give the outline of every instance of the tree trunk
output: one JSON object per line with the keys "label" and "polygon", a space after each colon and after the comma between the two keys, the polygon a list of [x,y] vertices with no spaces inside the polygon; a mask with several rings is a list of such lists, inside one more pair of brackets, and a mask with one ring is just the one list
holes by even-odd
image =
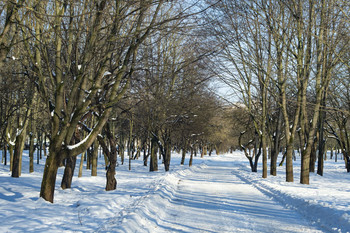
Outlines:
{"label": "tree trunk", "polygon": [[279,109],[278,118],[276,129],[273,139],[273,144],[271,148],[271,152],[270,161],[271,159],[270,166],[270,175],[275,176],[277,175],[277,160],[279,152],[280,143],[280,139],[282,124],[282,117],[283,117],[281,109]]}
{"label": "tree trunk", "polygon": [[313,172],[313,173],[315,172],[315,168],[316,158],[317,157],[316,152],[317,154],[316,147],[316,141],[315,141],[311,148],[310,161],[310,166],[309,170],[311,170],[308,172]]}
{"label": "tree trunk", "polygon": [[78,177],[82,177],[82,172],[83,168],[84,158],[86,152],[85,152],[81,154],[81,158],[80,162],[79,169]]}
{"label": "tree trunk", "polygon": [[146,166],[147,166],[149,154],[149,149],[147,145],[147,144],[146,140],[144,143],[143,150],[143,165]]}
{"label": "tree trunk", "polygon": [[[117,156],[116,143],[115,143],[113,138],[109,138],[110,146],[110,153],[107,153],[109,161],[109,164],[107,168],[106,175],[106,191],[115,190],[117,186],[117,181],[115,177],[116,171]],[[108,137],[112,137],[111,133],[110,135],[109,133]]]}
{"label": "tree trunk", "polygon": [[95,140],[94,144],[93,145],[92,159],[92,163],[91,176],[97,176],[97,171],[98,155],[98,149],[99,145],[98,140]]}
{"label": "tree trunk", "polygon": [[64,189],[71,188],[72,181],[76,164],[76,160],[77,160],[76,156],[72,156],[74,157],[69,157],[65,159],[65,168],[63,177],[61,183],[61,188]]}
{"label": "tree trunk", "polygon": [[262,142],[262,147],[263,161],[262,178],[267,178],[267,157],[266,140],[265,132],[263,129]]}
{"label": "tree trunk", "polygon": [[143,156],[143,165],[146,166],[147,166],[149,154],[149,149],[146,142],[144,144],[143,151],[144,149]]}
{"label": "tree trunk", "polygon": [[121,163],[123,166],[124,162],[125,154],[124,156],[125,151],[123,143],[121,142],[120,146],[119,147],[119,152],[121,159]]}
{"label": "tree trunk", "polygon": [[171,145],[170,140],[165,140],[165,146],[164,144],[165,149],[164,162],[165,171],[169,171],[170,167],[171,155]]}
{"label": "tree trunk", "polygon": [[3,152],[4,160],[4,164],[6,167],[7,163],[7,144],[5,143]]}
{"label": "tree trunk", "polygon": [[21,176],[22,160],[23,148],[24,150],[26,132],[27,124],[25,123],[20,133],[16,136],[16,140],[14,154],[13,158],[12,177],[17,177],[17,178]]}
{"label": "tree trunk", "polygon": [[286,182],[294,182],[293,167],[293,150],[294,150],[292,142],[287,145],[286,156]]}
{"label": "tree trunk", "polygon": [[182,165],[184,165],[185,162],[186,152],[185,146],[182,150],[181,164]]}
{"label": "tree trunk", "polygon": [[191,146],[191,151],[189,163],[189,167],[191,167],[193,162],[193,149]]}
{"label": "tree trunk", "polygon": [[14,146],[11,142],[9,145],[10,162],[10,171],[14,170],[13,169],[13,164],[14,150]]}
{"label": "tree trunk", "polygon": [[34,171],[34,149],[35,151],[34,142],[34,138],[32,133],[29,134],[30,138],[29,153],[29,160],[30,158],[29,165],[29,173],[35,172]]}
{"label": "tree trunk", "polygon": [[150,165],[150,169],[151,173],[153,171],[158,171],[158,164],[157,151],[158,149],[157,144],[157,140],[155,136],[153,136],[151,142],[151,150]]}
{"label": "tree trunk", "polygon": [[115,151],[110,153],[109,162],[109,166],[107,167],[106,178],[106,191],[108,191],[115,190],[117,186],[117,182],[115,176],[116,172],[115,167],[116,169],[116,165],[117,151]]}
{"label": "tree trunk", "polygon": [[53,203],[54,197],[55,183],[56,181],[57,171],[62,157],[65,157],[66,152],[62,150],[55,150],[52,145],[50,145],[49,154],[49,155],[46,160],[41,186],[40,197],[41,197],[47,201]]}

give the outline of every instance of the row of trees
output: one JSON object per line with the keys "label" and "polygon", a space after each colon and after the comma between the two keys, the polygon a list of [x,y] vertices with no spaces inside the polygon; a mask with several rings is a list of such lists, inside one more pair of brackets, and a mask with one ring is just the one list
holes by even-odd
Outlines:
{"label": "row of trees", "polygon": [[[164,162],[165,171],[169,170],[172,149],[197,151],[223,150],[228,147],[228,139],[220,132],[226,128],[217,119],[226,117],[217,99],[208,89],[208,81],[213,75],[208,65],[214,50],[209,46],[205,37],[193,36],[201,33],[198,27],[200,10],[197,3],[185,3],[181,1],[148,0],[124,1],[91,0],[87,1],[65,0],[47,0],[15,1],[10,0],[1,2],[0,37],[0,96],[1,119],[0,132],[4,163],[7,164],[7,151],[10,152],[10,164],[13,178],[21,175],[22,153],[26,142],[28,141],[31,170],[33,171],[35,144],[39,152],[48,150],[41,188],[40,196],[48,201],[53,202],[57,171],[60,166],[65,166],[61,187],[70,188],[75,167],[77,155],[87,153],[89,164],[92,169],[92,175],[96,175],[97,151],[101,147],[106,159],[106,190],[116,189],[115,173],[118,153],[123,164],[126,150],[129,161],[141,155],[142,150],[145,166],[150,159],[150,171],[158,171],[157,154],[158,149]],[[38,161],[43,156],[38,153]]]}
{"label": "row of trees", "polygon": [[[348,132],[349,106],[349,15],[349,2],[341,0],[322,1],[308,0],[247,0],[243,1],[207,0],[193,2],[156,0],[115,1],[101,0],[76,1],[63,0],[6,0],[0,4],[0,136],[5,165],[7,162],[7,147],[10,154],[10,164],[13,178],[21,176],[21,157],[25,142],[29,140],[29,153],[32,170],[34,161],[34,145],[48,151],[40,194],[44,199],[53,202],[58,166],[66,165],[61,188],[70,188],[77,155],[87,152],[92,169],[92,175],[96,174],[97,148],[102,148],[106,161],[107,190],[116,189],[115,173],[118,153],[123,164],[126,150],[129,161],[142,155],[146,166],[149,159],[150,172],[158,170],[158,150],[163,160],[165,170],[169,170],[172,149],[196,152],[222,151],[239,146],[244,150],[255,147],[255,159],[247,153],[253,172],[257,170],[258,158],[262,155],[263,178],[267,176],[267,162],[269,153],[271,175],[276,175],[277,156],[283,146],[286,151],[286,181],[293,182],[293,153],[296,144],[300,145],[302,156],[301,183],[309,184],[309,172],[313,170],[318,156],[318,174],[323,174],[323,156],[327,139],[333,137],[342,151],[350,172],[350,140]],[[241,97],[239,105],[223,108],[216,95],[209,90],[209,79],[217,75]]]}
{"label": "row of trees", "polygon": [[[347,170],[350,171],[348,123],[349,115],[349,43],[350,39],[349,22],[349,2],[341,0],[320,1],[310,0],[293,0],[289,1],[273,0],[265,0],[227,1],[223,0],[205,14],[209,24],[209,28],[221,47],[221,52],[215,62],[220,65],[216,71],[221,78],[236,91],[240,93],[241,100],[245,106],[245,110],[250,117],[248,121],[249,126],[253,126],[253,135],[243,143],[244,133],[242,131],[242,150],[253,143],[257,154],[262,154],[263,177],[267,176],[268,147],[270,148],[271,168],[271,175],[276,175],[276,166],[277,156],[282,146],[286,147],[286,182],[292,182],[294,178],[293,173],[293,153],[296,143],[300,145],[302,163],[301,168],[300,183],[309,184],[309,172],[314,171],[316,156],[318,160],[317,173],[323,175],[323,161],[326,142],[330,137],[336,140],[344,155]],[[253,171],[255,164],[251,161]]]}

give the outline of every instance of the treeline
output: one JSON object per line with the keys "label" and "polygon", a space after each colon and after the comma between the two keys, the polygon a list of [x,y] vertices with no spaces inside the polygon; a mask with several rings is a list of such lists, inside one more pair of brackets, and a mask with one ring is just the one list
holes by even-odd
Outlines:
{"label": "treeline", "polygon": [[122,165],[128,157],[129,167],[132,159],[143,158],[145,166],[149,165],[151,171],[158,171],[158,153],[162,158],[165,170],[169,170],[172,149],[183,151],[183,163],[187,151],[192,151],[191,156],[200,151],[202,155],[229,149],[229,142],[226,135],[227,128],[221,119],[227,118],[227,112],[208,86],[213,74],[209,59],[216,52],[199,27],[201,9],[198,4],[181,1],[148,0],[124,1],[91,0],[87,1],[65,0],[49,0],[9,1],[0,2],[0,34],[0,144],[3,151],[2,163],[9,166],[13,177],[19,177],[21,173],[22,155],[25,146],[29,148],[30,172],[34,170],[35,158],[34,151],[38,152],[36,162],[46,157],[40,196],[53,203],[57,171],[60,166],[65,166],[61,187],[70,189],[78,154],[86,157],[92,175],[96,175],[98,148],[102,148],[106,163],[106,190],[116,189],[115,174],[118,154]]}
{"label": "treeline", "polygon": [[[0,145],[3,150],[2,163],[10,165],[13,178],[21,175],[22,154],[25,146],[29,148],[30,172],[35,168],[34,150],[38,148],[37,161],[46,158],[40,194],[45,200],[53,202],[57,171],[60,166],[66,166],[61,188],[70,188],[78,154],[87,155],[92,174],[96,176],[97,150],[102,148],[106,163],[106,190],[116,189],[115,177],[117,158],[123,164],[141,157],[152,172],[158,170],[158,159],[160,154],[165,170],[169,170],[172,150],[182,151],[184,164],[186,152],[191,151],[190,164],[197,151],[204,155],[239,148],[245,152],[253,171],[257,171],[258,161],[261,156],[263,177],[267,177],[269,158],[271,175],[277,175],[277,155],[283,150],[286,163],[286,181],[293,182],[293,152],[298,147],[302,161],[300,183],[309,184],[309,172],[317,170],[318,174],[323,175],[323,162],[327,147],[337,147],[344,154],[346,169],[350,171],[349,105],[350,101],[349,26],[349,2],[342,0],[321,1],[309,0],[229,0],[177,1],[154,0],[117,1],[101,0],[78,1],[74,0],[9,0],[0,2]],[[220,77],[236,94],[237,103],[226,108],[209,87],[211,77]],[[247,151],[254,147],[253,155]]]}
{"label": "treeline", "polygon": [[[217,40],[222,49],[220,55],[216,58],[217,74],[239,94],[248,118],[241,123],[247,126],[241,128],[240,144],[250,162],[253,171],[256,171],[258,157],[262,155],[263,178],[268,176],[268,158],[270,158],[270,175],[276,175],[277,155],[283,150],[286,163],[286,182],[293,182],[293,151],[298,148],[302,156],[300,182],[304,184],[309,184],[309,173],[317,170],[318,175],[323,175],[323,166],[326,150],[337,147],[344,154],[346,170],[350,172],[349,102],[350,67],[349,58],[350,34],[349,1],[339,0],[292,0],[288,1],[274,0],[223,0],[205,14],[211,33]],[[256,149],[253,156],[247,152],[250,147]]]}

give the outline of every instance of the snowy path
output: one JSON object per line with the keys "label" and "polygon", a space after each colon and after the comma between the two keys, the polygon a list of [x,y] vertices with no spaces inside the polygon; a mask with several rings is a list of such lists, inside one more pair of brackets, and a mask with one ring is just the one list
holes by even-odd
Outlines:
{"label": "snowy path", "polygon": [[[74,176],[72,189],[63,190],[59,187],[63,171],[60,167],[56,186],[55,203],[51,204],[38,197],[44,166],[44,160],[37,165],[34,173],[28,174],[29,162],[28,155],[24,157],[24,171],[21,178],[17,179],[12,178],[8,166],[0,166],[0,219],[5,219],[0,226],[0,232],[43,232],[64,233],[83,232],[124,232],[128,233],[143,232],[159,233],[166,232],[210,232],[247,232],[251,233],[270,232],[332,232],[343,233],[350,232],[350,204],[349,199],[350,189],[348,185],[349,175],[344,168],[344,163],[327,160],[325,166],[327,172],[323,178],[311,173],[312,184],[305,186],[297,182],[289,183],[285,182],[284,167],[278,167],[278,177],[269,176],[266,180],[261,178],[261,173],[250,173],[249,163],[241,152],[230,154],[194,159],[194,167],[180,166],[181,154],[174,154],[170,171],[165,173],[160,161],[158,172],[150,173],[141,160],[132,161],[132,170],[128,171],[128,166],[119,166],[117,170],[118,189],[113,191],[105,192],[105,163],[101,158],[97,177],[91,177],[89,170],[83,169],[83,177]],[[295,164],[296,181],[300,172],[300,159]]]}
{"label": "snowy path", "polygon": [[[195,167],[189,171],[175,174],[177,182],[173,186],[171,190],[169,185],[160,186],[155,193],[155,197],[151,197],[147,200],[143,200],[142,206],[135,206],[130,209],[131,216],[124,216],[120,223],[108,229],[112,231],[119,229],[123,232],[132,230],[134,232],[323,232],[311,225],[303,217],[293,210],[287,209],[264,195],[250,184],[236,176],[232,161],[214,161],[209,161],[205,164]],[[175,177],[169,178],[174,183]]]}

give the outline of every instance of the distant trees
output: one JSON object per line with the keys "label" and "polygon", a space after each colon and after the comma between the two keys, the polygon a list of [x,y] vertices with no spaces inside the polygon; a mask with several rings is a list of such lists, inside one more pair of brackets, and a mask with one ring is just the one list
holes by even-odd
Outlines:
{"label": "distant trees", "polygon": [[[70,188],[77,155],[88,152],[87,160],[92,166],[92,174],[96,174],[96,158],[97,148],[101,145],[106,159],[107,178],[106,191],[116,189],[115,171],[118,152],[124,163],[124,151],[128,150],[129,166],[131,170],[131,160],[137,158],[143,148],[146,159],[151,154],[151,170],[156,170],[157,162],[156,152],[159,150],[167,172],[170,166],[171,151],[175,145],[182,147],[181,142],[201,148],[208,142],[203,140],[201,135],[209,135],[206,127],[212,116],[210,111],[218,106],[216,99],[206,91],[207,82],[212,75],[205,65],[205,60],[213,49],[191,35],[197,23],[194,5],[188,5],[175,1],[113,1],[99,0],[83,1],[34,0],[30,1],[4,1],[1,6],[0,51],[2,68],[1,75],[1,141],[5,152],[9,144],[13,176],[18,177],[21,171],[21,159],[23,147],[29,137],[31,172],[34,168],[34,145],[41,152],[47,141],[49,145],[41,188],[40,196],[48,201],[53,202],[56,177],[59,166],[66,165],[61,187]],[[179,128],[186,130],[195,122],[199,124],[188,131],[188,135],[182,137]]]}
{"label": "distant trees", "polygon": [[241,94],[242,101],[245,105],[255,127],[256,133],[259,137],[259,141],[263,156],[263,177],[266,177],[267,145],[271,148],[271,174],[276,175],[276,154],[281,146],[282,134],[286,145],[286,181],[293,182],[293,152],[298,136],[302,158],[300,182],[304,184],[309,184],[309,172],[313,170],[316,159],[316,150],[319,154],[318,158],[319,164],[318,173],[322,174],[322,162],[325,149],[325,136],[326,110],[330,107],[329,95],[335,95],[329,89],[332,80],[346,79],[346,73],[339,74],[338,70],[348,66],[348,58],[345,52],[349,42],[343,40],[349,36],[347,12],[349,5],[343,1],[282,1],[268,0],[260,1],[253,0],[249,1],[221,1],[206,15],[211,26],[209,30],[221,41],[222,49],[219,61],[222,61],[219,70],[222,78]]}

